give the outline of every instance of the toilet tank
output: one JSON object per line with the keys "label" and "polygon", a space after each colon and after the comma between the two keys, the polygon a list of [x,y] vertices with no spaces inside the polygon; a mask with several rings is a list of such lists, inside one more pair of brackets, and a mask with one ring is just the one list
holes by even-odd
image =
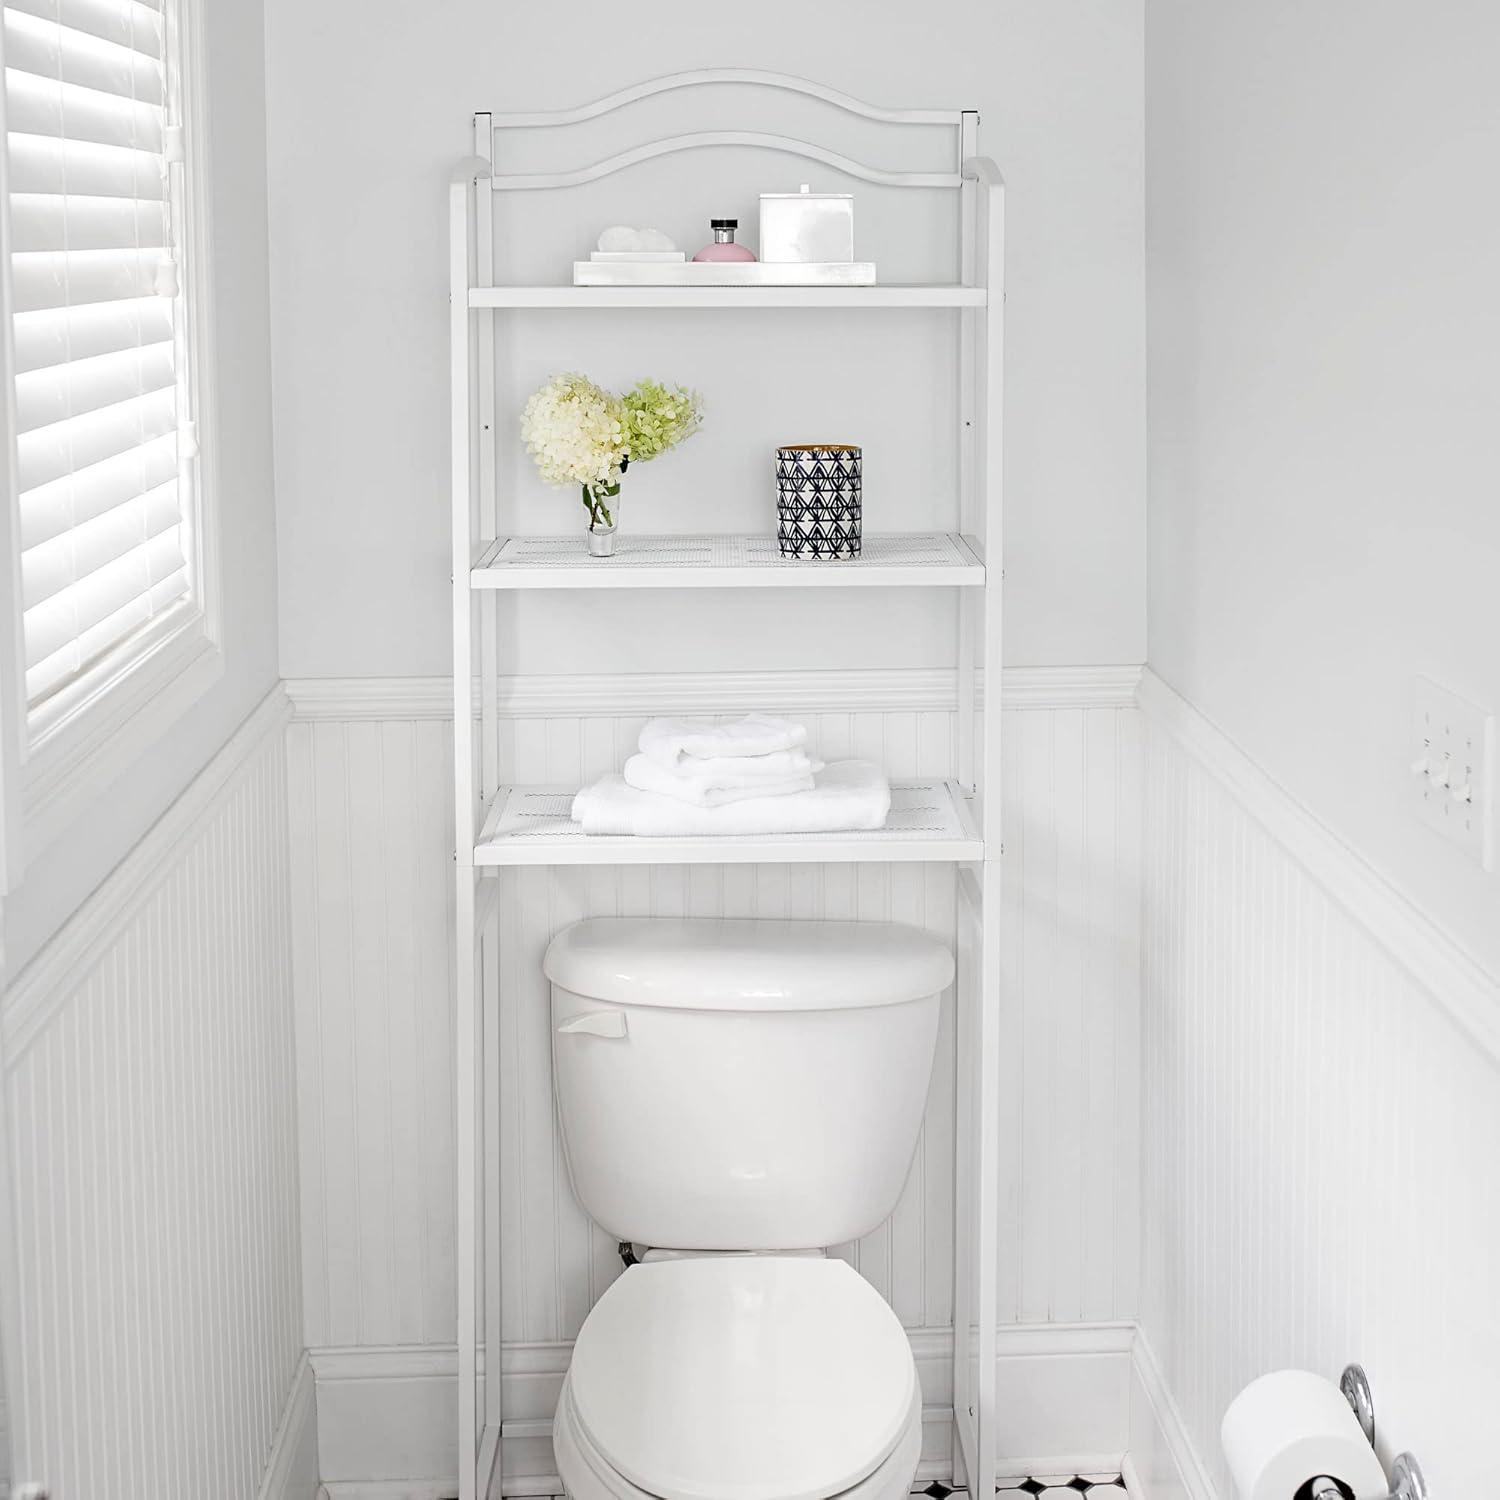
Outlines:
{"label": "toilet tank", "polygon": [[913,1159],[932,1068],[941,995],[954,977],[949,949],[917,929],[890,923],[732,919],[595,918],[579,922],[555,936],[543,961],[552,989],[554,1079],[565,1154],[575,1194],[590,1217],[618,1239],[677,1249],[786,1250],[833,1246],[869,1232],[892,1212]]}

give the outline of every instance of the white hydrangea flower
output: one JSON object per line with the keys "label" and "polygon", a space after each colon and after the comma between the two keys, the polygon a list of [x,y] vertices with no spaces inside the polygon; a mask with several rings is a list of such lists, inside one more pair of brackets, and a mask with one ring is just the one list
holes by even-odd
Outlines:
{"label": "white hydrangea flower", "polygon": [[556,374],[529,398],[521,418],[521,435],[544,480],[557,487],[574,485],[601,489],[617,485],[629,454],[624,409],[621,400],[577,373]]}

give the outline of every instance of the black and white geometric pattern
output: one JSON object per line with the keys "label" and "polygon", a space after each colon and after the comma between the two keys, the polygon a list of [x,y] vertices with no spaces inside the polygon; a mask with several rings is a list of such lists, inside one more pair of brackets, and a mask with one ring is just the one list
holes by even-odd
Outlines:
{"label": "black and white geometric pattern", "polygon": [[[996,1500],[1129,1500],[1121,1474],[1117,1473],[1054,1474],[1005,1478],[996,1483]],[[967,1500],[966,1492],[953,1490],[938,1481],[911,1491],[912,1499],[949,1500],[950,1495],[960,1500]]]}
{"label": "black and white geometric pattern", "polygon": [[[996,1487],[996,1500],[1129,1500],[1121,1474],[1099,1474],[1020,1476],[1000,1480]],[[968,1500],[967,1490],[954,1490],[938,1481],[910,1490],[910,1500]],[[570,1500],[564,1495],[538,1497],[538,1500]]]}
{"label": "black and white geometric pattern", "polygon": [[862,453],[858,447],[839,445],[782,447],[777,450],[778,538],[781,556],[794,558],[851,559],[860,557],[862,514]]}

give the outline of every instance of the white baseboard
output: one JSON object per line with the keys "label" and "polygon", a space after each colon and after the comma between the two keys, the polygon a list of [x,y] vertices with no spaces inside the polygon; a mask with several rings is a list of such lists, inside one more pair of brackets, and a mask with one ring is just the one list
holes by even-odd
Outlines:
{"label": "white baseboard", "polygon": [[[656,713],[736,712],[768,707],[787,712],[889,712],[950,711],[956,707],[955,673],[947,669],[904,668],[839,671],[766,671],[719,673],[556,675],[501,677],[496,685],[499,711],[504,718],[619,716]],[[284,685],[297,719],[342,721],[452,719],[452,680],[444,677],[400,678],[289,678]],[[1133,708],[1142,668],[1134,665],[1007,667],[1003,683],[1004,706],[1017,709]],[[471,703],[477,713],[480,692],[476,682]]]}
{"label": "white baseboard", "polygon": [[416,1480],[381,1482],[369,1481],[340,1481],[324,1483],[319,1492],[319,1500],[453,1500],[457,1493],[455,1478],[441,1480]]}
{"label": "white baseboard", "polygon": [[294,1374],[258,1491],[256,1500],[316,1500],[319,1482],[315,1376],[310,1360],[304,1351]]}
{"label": "white baseboard", "polygon": [[1144,1330],[1137,1328],[1132,1346],[1129,1415],[1129,1447],[1122,1467],[1128,1491],[1142,1500],[1219,1500],[1216,1489],[1191,1439]]}
{"label": "white baseboard", "polygon": [[[328,1500],[438,1500],[453,1492],[453,1417],[456,1401],[456,1354],[452,1346],[327,1347],[309,1351],[317,1382],[320,1467]],[[1005,1419],[1001,1442],[1008,1473],[1116,1471],[1129,1442],[1133,1324],[1104,1323],[1007,1327],[1000,1331],[997,1390]],[[561,1493],[551,1447],[551,1419],[571,1351],[569,1343],[509,1345],[504,1351],[505,1495],[534,1496]],[[910,1334],[924,1394],[924,1438],[919,1479],[947,1479],[951,1473],[951,1329],[917,1329]]]}

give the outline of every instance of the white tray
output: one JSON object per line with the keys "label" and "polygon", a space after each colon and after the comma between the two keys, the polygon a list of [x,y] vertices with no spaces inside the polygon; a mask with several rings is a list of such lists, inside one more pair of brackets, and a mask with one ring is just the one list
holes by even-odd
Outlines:
{"label": "white tray", "polygon": [[666,263],[574,262],[574,286],[705,286],[736,287],[794,286],[872,286],[876,284],[876,265],[870,262],[826,263],[700,262]]}
{"label": "white tray", "polygon": [[595,264],[681,264],[687,260],[685,252],[679,250],[671,251],[620,251],[616,252],[595,250],[591,252],[590,261]]}

